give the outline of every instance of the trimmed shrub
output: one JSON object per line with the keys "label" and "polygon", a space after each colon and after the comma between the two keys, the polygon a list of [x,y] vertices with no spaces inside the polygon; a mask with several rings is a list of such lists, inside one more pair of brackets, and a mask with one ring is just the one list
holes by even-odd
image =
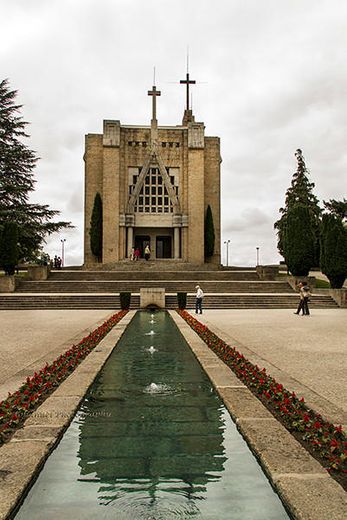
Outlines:
{"label": "trimmed shrub", "polygon": [[122,310],[126,310],[130,308],[131,296],[131,292],[120,292],[120,305]]}
{"label": "trimmed shrub", "polygon": [[102,258],[103,227],[103,219],[102,200],[100,195],[101,194],[97,192],[95,196],[94,203],[90,225],[90,232],[89,230],[90,238],[90,245],[92,253],[96,256],[99,262],[101,262]]}
{"label": "trimmed shrub", "polygon": [[212,257],[214,253],[215,239],[215,235],[213,219],[212,212],[210,205],[209,204],[206,211],[205,222],[205,226],[204,239],[205,239],[204,246],[205,258]]}

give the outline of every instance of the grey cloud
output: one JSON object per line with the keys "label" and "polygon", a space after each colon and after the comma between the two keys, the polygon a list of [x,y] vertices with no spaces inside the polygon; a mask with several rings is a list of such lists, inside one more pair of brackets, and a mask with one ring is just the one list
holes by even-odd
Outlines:
{"label": "grey cloud", "polygon": [[[158,103],[159,124],[181,124],[186,92],[178,83],[186,71],[186,47],[190,46],[190,73],[198,82],[193,89],[193,102],[196,119],[205,122],[207,135],[220,135],[222,147],[222,234],[233,241],[232,256],[238,264],[254,263],[254,246],[259,245],[263,261],[274,262],[278,257],[273,225],[296,167],[294,152],[299,146],[303,151],[320,200],[344,195],[347,155],[345,149],[347,99],[345,95],[346,80],[345,53],[347,38],[344,23],[347,13],[347,5],[337,0],[292,0],[288,2],[248,0],[218,0],[217,4],[208,0],[160,0],[111,0],[101,3],[96,0],[43,0],[32,2],[21,0],[0,0],[1,12],[7,14],[0,19],[2,73],[19,92],[17,101],[24,104],[24,118],[31,122],[29,146],[42,158],[37,167],[37,189],[32,198],[62,211],[61,218],[72,221],[78,227],[69,233],[67,247],[70,263],[82,262],[83,251],[83,159],[84,137],[85,133],[102,132],[102,119],[119,119],[126,124],[149,124],[151,108],[147,92],[153,81],[153,65],[162,95]],[[56,251],[60,243],[59,236],[47,239],[47,251]]]}

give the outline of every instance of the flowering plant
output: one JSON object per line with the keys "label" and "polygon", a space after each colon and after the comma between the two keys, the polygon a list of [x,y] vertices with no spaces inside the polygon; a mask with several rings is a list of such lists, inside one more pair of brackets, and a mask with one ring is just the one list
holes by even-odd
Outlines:
{"label": "flowering plant", "polygon": [[8,439],[12,433],[22,425],[27,416],[35,410],[55,389],[67,376],[71,374],[80,363],[98,344],[107,334],[125,315],[129,311],[123,310],[113,315],[100,326],[85,337],[76,345],[74,345],[51,363],[46,365],[32,376],[27,378],[20,388],[15,393],[9,393],[7,398],[0,402],[0,445]]}
{"label": "flowering plant", "polygon": [[296,394],[286,389],[271,376],[267,373],[265,368],[260,368],[249,361],[239,352],[235,348],[228,345],[201,323],[184,310],[176,310],[179,314],[212,350],[234,371],[237,376],[269,409],[284,425],[289,431],[298,433],[300,440],[307,448],[309,444],[312,451],[325,461],[325,466],[328,471],[346,473],[347,445],[346,438],[341,426],[337,426],[327,421],[320,415],[307,406],[303,397],[299,398]]}

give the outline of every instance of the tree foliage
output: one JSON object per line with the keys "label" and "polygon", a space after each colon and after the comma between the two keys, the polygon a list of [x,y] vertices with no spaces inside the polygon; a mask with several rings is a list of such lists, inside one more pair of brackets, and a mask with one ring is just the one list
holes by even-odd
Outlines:
{"label": "tree foliage", "polygon": [[90,245],[92,253],[98,258],[98,262],[102,260],[102,253],[103,231],[103,225],[102,202],[101,196],[98,191],[95,196],[93,208],[90,225],[90,232],[89,230],[90,238]]}
{"label": "tree foliage", "polygon": [[205,258],[213,256],[214,252],[215,240],[215,235],[213,219],[212,210],[209,204],[206,211],[205,222],[205,232],[204,248]]}
{"label": "tree foliage", "polygon": [[[318,199],[312,192],[315,183],[310,182],[308,177],[309,173],[306,166],[301,150],[297,149],[295,154],[297,161],[297,169],[292,178],[291,184],[286,193],[285,206],[280,208],[281,218],[276,222],[274,226],[277,231],[278,241],[278,249],[280,253],[284,258],[290,271],[294,274],[288,265],[291,264],[295,270],[304,271],[307,275],[310,268],[319,264],[319,252],[320,220],[321,210],[318,204]],[[295,215],[305,214],[305,230],[300,224],[300,232],[296,232],[292,224]],[[297,256],[300,250],[305,254],[302,260],[303,269],[299,268],[300,258]],[[288,215],[297,205],[300,209],[292,213],[290,225],[288,228]],[[290,257],[295,250],[295,262]],[[312,250],[310,251],[306,250],[309,243]],[[304,240],[303,244],[299,243],[298,240]],[[307,209],[307,212],[303,212],[303,207]],[[308,260],[311,265],[308,266]],[[305,237],[309,237],[308,241]]]}
{"label": "tree foliage", "polygon": [[332,199],[328,201],[323,201],[325,208],[332,214],[339,218],[342,222],[346,222],[347,218],[347,201],[345,198],[341,201],[338,201],[334,199]]}
{"label": "tree foliage", "polygon": [[320,264],[322,272],[328,277],[332,288],[341,288],[347,276],[347,229],[344,222],[346,219],[346,200],[342,201],[331,200],[328,202],[324,202],[325,207],[328,212],[323,215],[321,229],[321,253]]}
{"label": "tree foliage", "polygon": [[18,227],[16,223],[12,222],[6,222],[3,227],[2,231],[0,234],[0,267],[4,270],[6,275],[13,275],[15,271],[15,268],[18,262]]}
{"label": "tree foliage", "polygon": [[314,260],[315,242],[316,238],[314,233],[310,227],[310,213],[308,207],[298,203],[289,208],[287,213],[286,230],[284,240],[284,245],[286,253],[286,261],[288,269],[294,276],[307,276],[313,264]]}
{"label": "tree foliage", "polygon": [[21,258],[30,259],[34,251],[40,248],[46,236],[63,228],[72,227],[69,222],[52,222],[53,218],[60,212],[50,209],[48,205],[34,204],[29,202],[30,195],[35,189],[35,181],[33,171],[38,160],[34,151],[31,150],[21,141],[29,136],[24,132],[27,124],[19,113],[22,106],[15,103],[17,92],[9,89],[8,80],[2,80],[0,84],[0,233],[4,228],[6,223],[11,222],[17,223],[18,237],[18,253]]}

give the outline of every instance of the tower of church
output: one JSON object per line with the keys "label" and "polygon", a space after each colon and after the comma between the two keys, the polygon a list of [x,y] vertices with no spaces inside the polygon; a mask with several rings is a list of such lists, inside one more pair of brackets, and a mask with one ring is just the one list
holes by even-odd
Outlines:
{"label": "tower of church", "polygon": [[[129,259],[133,248],[139,248],[142,257],[146,244],[151,248],[151,260],[167,259],[198,264],[211,263],[220,264],[220,143],[219,137],[206,137],[204,123],[196,122],[189,106],[189,87],[193,82],[187,73],[186,79],[180,82],[186,85],[187,97],[182,124],[175,126],[159,126],[157,119],[157,99],[161,94],[154,85],[148,94],[152,99],[152,117],[150,126],[123,125],[117,120],[103,120],[103,134],[87,134],[85,140],[85,220],[84,259],[86,267],[93,267],[98,261],[90,249],[90,222],[96,193],[100,192],[103,209],[103,240],[102,263],[107,264]],[[214,256],[204,259],[204,224],[208,204],[212,211],[215,234]]]}

